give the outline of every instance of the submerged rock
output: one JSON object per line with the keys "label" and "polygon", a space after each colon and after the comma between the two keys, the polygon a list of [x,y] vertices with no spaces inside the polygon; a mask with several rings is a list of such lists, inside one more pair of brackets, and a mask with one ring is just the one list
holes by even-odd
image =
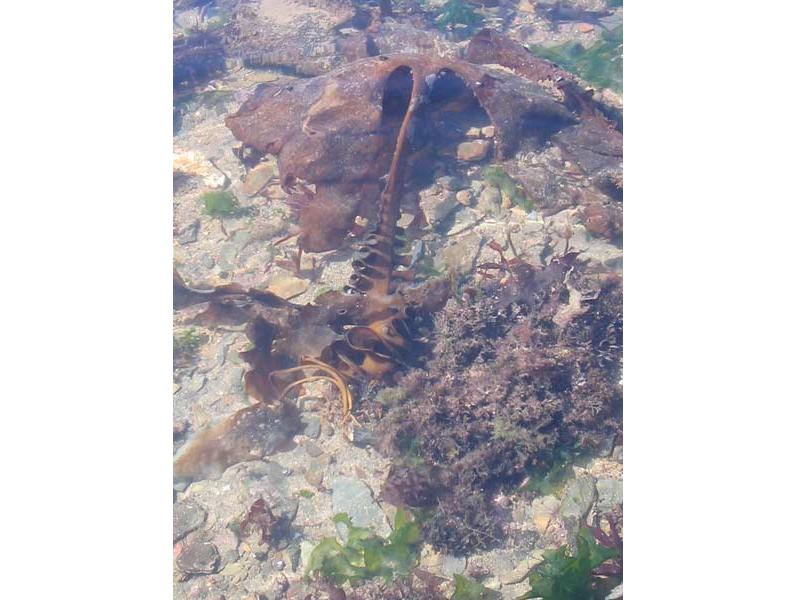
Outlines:
{"label": "submerged rock", "polygon": [[459,144],[457,148],[457,156],[459,160],[466,161],[479,161],[483,159],[487,156],[490,147],[490,143],[485,140],[474,140]]}
{"label": "submerged rock", "polygon": [[215,573],[218,569],[220,560],[220,556],[218,551],[212,542],[195,542],[184,547],[178,555],[176,560],[178,568],[184,573],[188,575],[199,574],[208,574]]}
{"label": "submerged rock", "polygon": [[173,542],[177,541],[184,537],[189,533],[199,527],[205,522],[206,516],[205,510],[197,504],[192,502],[182,502],[174,505],[173,510]]}
{"label": "submerged rock", "polygon": [[569,484],[564,493],[561,505],[559,509],[559,514],[565,522],[571,528],[575,528],[582,520],[586,516],[595,500],[597,492],[595,485],[594,478],[588,474],[582,474]]}
{"label": "submerged rock", "polygon": [[[386,517],[380,507],[374,499],[372,491],[367,485],[358,479],[347,477],[340,477],[333,480],[331,484],[332,490],[332,505],[333,513],[345,513],[349,515],[353,524],[358,527],[373,527],[378,536],[387,536],[391,531]],[[339,533],[346,538],[346,528]]]}
{"label": "submerged rock", "polygon": [[259,0],[254,2],[235,1],[230,21],[226,28],[226,48],[229,54],[241,58],[245,65],[253,67],[268,67],[273,66],[289,68],[304,76],[319,75],[326,72],[344,60],[337,52],[337,38],[336,29],[355,15],[355,8],[348,2],[333,0]]}
{"label": "submerged rock", "polygon": [[434,262],[436,267],[449,272],[453,272],[460,276],[466,276],[474,270],[477,257],[482,247],[482,237],[473,232],[471,232],[460,237],[450,245],[442,249],[435,257]]}
{"label": "submerged rock", "polygon": [[622,504],[623,500],[623,481],[614,479],[599,479],[596,486],[598,495],[596,507],[599,512],[606,512],[611,511],[614,507]]}
{"label": "submerged rock", "polygon": [[441,222],[460,205],[456,199],[454,192],[435,186],[435,187],[424,191],[420,193],[419,206],[426,220],[431,226],[435,227]]}
{"label": "submerged rock", "polygon": [[261,402],[241,410],[213,426],[197,434],[180,449],[173,465],[173,476],[176,481],[191,481],[201,479],[215,479],[222,475],[223,471],[236,463],[263,458],[285,446],[300,427],[300,421],[292,407],[286,406],[277,409]]}
{"label": "submerged rock", "polygon": [[321,420],[319,416],[315,415],[305,415],[301,418],[304,428],[302,434],[312,439],[316,439],[319,437],[321,429]]}
{"label": "submerged rock", "polygon": [[242,190],[249,196],[254,196],[262,192],[277,174],[277,168],[275,164],[271,162],[262,162],[251,170],[246,177],[243,183]]}

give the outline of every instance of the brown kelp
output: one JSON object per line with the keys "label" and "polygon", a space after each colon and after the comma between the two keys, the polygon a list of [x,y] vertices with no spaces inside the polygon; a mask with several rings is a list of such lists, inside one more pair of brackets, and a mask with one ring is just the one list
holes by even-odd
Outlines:
{"label": "brown kelp", "polygon": [[[382,181],[399,155],[397,142],[409,147],[404,168],[405,172],[423,170],[430,148],[435,147],[438,152],[452,135],[442,126],[445,119],[449,130],[466,114],[496,126],[496,156],[511,156],[520,138],[546,127],[557,129],[574,122],[574,115],[544,88],[531,81],[500,70],[467,62],[411,55],[394,55],[362,59],[319,77],[288,84],[265,84],[238,112],[225,121],[235,135],[251,151],[277,155],[281,183],[291,195],[289,200],[295,206],[300,249],[316,252],[339,247],[358,215],[375,222]],[[407,123],[404,136],[398,137],[403,121]]]}
{"label": "brown kelp", "polygon": [[[295,215],[299,251],[319,252],[339,248],[355,232],[355,217],[365,217],[372,226],[358,244],[349,285],[344,290],[327,292],[306,306],[296,305],[261,290],[230,284],[207,290],[194,289],[175,276],[175,308],[203,307],[196,317],[203,324],[244,323],[252,347],[240,355],[249,364],[244,388],[255,403],[190,440],[176,458],[176,473],[185,479],[215,476],[235,462],[263,456],[280,448],[299,427],[288,393],[311,381],[327,380],[339,390],[345,416],[353,409],[352,384],[366,380],[395,381],[398,373],[419,366],[425,318],[441,309],[450,291],[450,282],[434,280],[420,284],[402,247],[404,232],[398,225],[401,192],[412,171],[424,171],[433,154],[454,150],[468,125],[495,126],[492,153],[497,160],[512,156],[523,139],[553,140],[581,123],[587,112],[576,111],[559,89],[496,67],[408,54],[362,59],[319,77],[290,83],[265,84],[225,123],[243,144],[241,155],[251,165],[266,153],[277,156],[280,183],[288,193]],[[408,497],[399,473],[411,474],[424,493],[402,499],[414,506],[438,502],[433,515],[423,526],[428,540],[451,549],[481,547],[496,535],[498,524],[479,489],[493,490],[546,458],[558,444],[589,444],[614,431],[618,395],[614,371],[598,367],[599,347],[586,335],[596,322],[574,325],[588,315],[614,322],[618,298],[613,284],[599,285],[580,275],[576,253],[566,253],[540,268],[516,259],[483,266],[504,276],[466,300],[451,302],[437,318],[438,339],[429,370],[414,370],[402,380],[414,399],[400,406],[386,425],[389,439],[399,451],[419,453],[415,468],[393,471],[395,488]],[[612,365],[618,360],[616,341],[605,350]],[[269,443],[254,437],[257,430],[267,431]],[[440,493],[445,484],[453,494]]]}

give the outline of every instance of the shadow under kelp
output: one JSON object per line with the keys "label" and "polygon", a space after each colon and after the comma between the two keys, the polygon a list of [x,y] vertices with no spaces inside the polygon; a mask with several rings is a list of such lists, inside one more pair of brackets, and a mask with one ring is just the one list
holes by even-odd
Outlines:
{"label": "shadow under kelp", "polygon": [[452,299],[436,318],[436,345],[426,370],[411,371],[402,381],[407,400],[389,413],[380,426],[388,449],[396,458],[383,492],[384,500],[423,509],[429,514],[422,526],[423,537],[437,548],[459,555],[494,546],[502,539],[502,517],[492,499],[499,493],[511,491],[532,468],[550,465],[558,451],[596,448],[621,430],[621,287],[615,277],[595,278],[582,273],[575,252],[554,259],[541,270],[513,258],[491,265],[504,270],[511,281],[465,294],[460,303]]}

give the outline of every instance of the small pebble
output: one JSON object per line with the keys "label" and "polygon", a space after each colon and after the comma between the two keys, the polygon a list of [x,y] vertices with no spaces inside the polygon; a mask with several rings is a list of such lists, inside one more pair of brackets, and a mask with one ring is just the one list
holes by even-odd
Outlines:
{"label": "small pebble", "polygon": [[308,442],[305,446],[306,451],[309,456],[313,457],[317,457],[323,454],[323,450],[316,444],[312,442]]}
{"label": "small pebble", "polygon": [[487,156],[489,149],[489,142],[485,140],[473,140],[475,141],[464,142],[458,145],[457,150],[457,156],[460,161],[480,161]]}
{"label": "small pebble", "polygon": [[178,244],[185,245],[196,242],[201,225],[199,220],[196,220],[182,229],[178,236]]}
{"label": "small pebble", "polygon": [[273,562],[273,566],[276,570],[281,571],[285,568],[285,562],[282,560],[278,559]]}
{"label": "small pebble", "polygon": [[404,228],[409,226],[413,221],[415,217],[412,213],[403,213],[399,219],[397,223],[398,226]]}
{"label": "small pebble", "polygon": [[621,462],[623,461],[623,447],[624,446],[620,445],[614,448],[612,452],[612,459],[617,460]]}
{"label": "small pebble", "polygon": [[481,129],[477,127],[471,127],[466,131],[466,136],[472,138],[479,138],[481,135]]}
{"label": "small pebble", "polygon": [[461,204],[467,206],[471,204],[472,199],[472,195],[469,189],[465,189],[457,192],[456,195],[456,200]]}
{"label": "small pebble", "polygon": [[311,439],[315,439],[319,437],[321,429],[321,421],[319,416],[315,415],[304,415],[301,420],[304,425],[303,434]]}
{"label": "small pebble", "polygon": [[312,463],[308,468],[305,474],[305,480],[311,485],[315,487],[319,487],[324,479],[326,465],[318,463]]}

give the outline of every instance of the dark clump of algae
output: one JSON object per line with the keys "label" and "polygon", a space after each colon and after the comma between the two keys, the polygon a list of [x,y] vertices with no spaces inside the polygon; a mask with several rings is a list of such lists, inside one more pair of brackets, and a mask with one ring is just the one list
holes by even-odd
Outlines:
{"label": "dark clump of algae", "polygon": [[619,26],[613,29],[603,32],[602,37],[588,48],[583,46],[580,42],[572,41],[549,47],[535,45],[529,47],[532,53],[555,63],[559,66],[578,75],[588,83],[599,88],[608,88],[621,93],[623,89],[623,25]]}

